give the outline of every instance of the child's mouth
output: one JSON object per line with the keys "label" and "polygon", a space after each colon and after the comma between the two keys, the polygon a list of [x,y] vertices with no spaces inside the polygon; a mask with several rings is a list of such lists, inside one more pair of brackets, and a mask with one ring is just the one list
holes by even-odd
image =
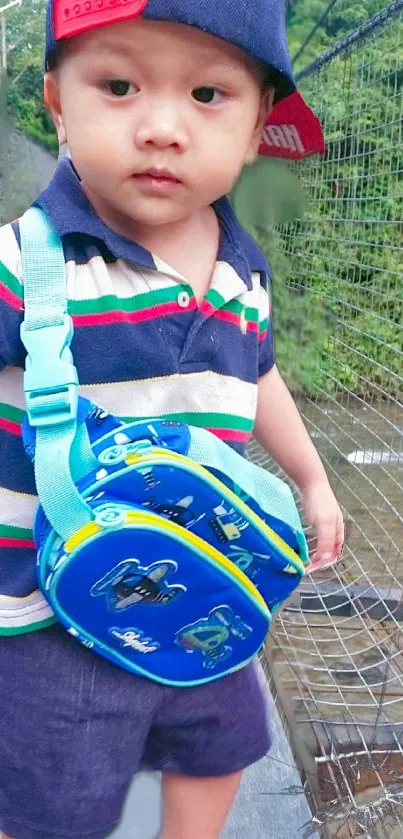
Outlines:
{"label": "child's mouth", "polygon": [[163,192],[170,191],[182,183],[174,174],[166,170],[152,169],[133,175],[134,180],[146,191],[157,192]]}

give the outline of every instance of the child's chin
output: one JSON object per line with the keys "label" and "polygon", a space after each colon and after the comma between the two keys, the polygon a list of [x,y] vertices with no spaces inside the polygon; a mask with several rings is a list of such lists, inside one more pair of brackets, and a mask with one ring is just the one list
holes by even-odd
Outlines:
{"label": "child's chin", "polygon": [[191,212],[178,207],[158,206],[160,204],[168,205],[168,202],[159,201],[154,201],[152,206],[145,208],[137,206],[134,208],[132,218],[133,222],[152,227],[184,221],[191,216]]}

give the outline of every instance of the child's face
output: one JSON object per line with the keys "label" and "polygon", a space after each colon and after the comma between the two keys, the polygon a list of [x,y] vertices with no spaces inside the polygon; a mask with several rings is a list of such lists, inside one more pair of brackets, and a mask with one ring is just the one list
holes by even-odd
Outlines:
{"label": "child's face", "polygon": [[60,66],[45,78],[45,100],[53,114],[61,143],[67,142],[72,159],[87,193],[99,214],[109,223],[126,231],[136,224],[150,226],[174,223],[187,219],[230,190],[244,165],[251,162],[256,155],[263,126],[271,105],[272,92],[262,93],[257,69],[241,50],[196,29],[182,25],[137,19],[91,31],[68,42]]}

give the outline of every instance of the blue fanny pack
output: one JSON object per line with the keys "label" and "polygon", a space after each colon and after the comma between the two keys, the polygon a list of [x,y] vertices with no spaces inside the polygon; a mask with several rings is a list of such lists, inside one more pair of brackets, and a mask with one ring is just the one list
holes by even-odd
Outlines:
{"label": "blue fanny pack", "polygon": [[155,418],[127,424],[78,395],[78,380],[70,350],[72,326],[67,310],[63,246],[42,211],[31,208],[20,221],[26,317],[20,331],[27,353],[24,387],[27,409],[23,430],[25,448],[34,463],[40,506],[33,526],[38,554],[38,584],[59,621],[78,641],[131,672],[169,685],[184,686],[200,684],[222,677],[248,663],[263,645],[274,612],[294,590],[304,573],[308,552],[296,505],[288,485],[243,458],[208,431]]}

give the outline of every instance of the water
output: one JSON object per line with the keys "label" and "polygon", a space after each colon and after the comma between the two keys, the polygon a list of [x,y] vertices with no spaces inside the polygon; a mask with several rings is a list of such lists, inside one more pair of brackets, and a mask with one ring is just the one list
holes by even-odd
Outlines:
{"label": "water", "polygon": [[403,584],[403,407],[396,402],[386,401],[375,404],[364,404],[351,396],[338,404],[330,400],[326,403],[305,403],[302,408],[305,421],[317,447],[327,466],[331,480],[340,502],[346,511],[348,551],[345,564],[348,580],[361,580],[363,575],[361,568],[365,570],[373,585],[389,586],[393,582]]}

